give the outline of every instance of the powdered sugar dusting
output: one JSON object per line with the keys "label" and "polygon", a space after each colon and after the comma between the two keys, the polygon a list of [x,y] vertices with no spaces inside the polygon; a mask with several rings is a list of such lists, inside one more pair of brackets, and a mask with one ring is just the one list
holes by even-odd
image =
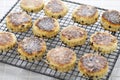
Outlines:
{"label": "powdered sugar dusting", "polygon": [[80,61],[85,68],[89,71],[91,72],[95,72],[100,70],[104,68],[107,64],[107,60],[103,57],[99,55],[91,54],[87,54],[87,55],[82,57],[80,60]]}
{"label": "powdered sugar dusting", "polygon": [[9,43],[13,40],[11,34],[7,32],[2,32],[4,33],[0,33],[0,44],[3,45]]}
{"label": "powdered sugar dusting", "polygon": [[61,2],[58,0],[50,0],[52,1],[48,2],[47,7],[48,9],[55,13],[60,12],[63,10],[63,6]]}
{"label": "powdered sugar dusting", "polygon": [[75,26],[70,26],[72,27],[69,27],[65,29],[62,31],[62,35],[69,39],[72,39],[79,38],[85,35],[85,31],[80,28]]}
{"label": "powdered sugar dusting", "polygon": [[34,53],[32,52],[37,52],[41,50],[42,48],[42,46],[43,40],[36,37],[30,37],[23,39],[24,40],[20,43],[23,43],[21,45],[26,52],[30,54]]}
{"label": "powdered sugar dusting", "polygon": [[22,4],[28,7],[35,7],[40,6],[43,1],[44,0],[22,0],[21,4]]}
{"label": "powdered sugar dusting", "polygon": [[77,12],[76,13],[81,16],[93,16],[97,11],[98,10],[94,7],[86,5],[81,5],[77,10]]}
{"label": "powdered sugar dusting", "polygon": [[117,39],[109,34],[103,33],[98,32],[93,38],[93,42],[97,43],[96,44],[109,45],[110,45],[110,43],[115,41]]}
{"label": "powdered sugar dusting", "polygon": [[55,22],[53,18],[47,17],[40,19],[37,24],[37,27],[38,25],[40,29],[48,31],[54,30],[52,29],[55,27],[54,22]]}
{"label": "powdered sugar dusting", "polygon": [[56,48],[51,50],[51,51],[48,55],[53,61],[59,64],[66,64],[70,62],[72,60],[74,53],[73,51],[67,48],[63,47],[58,47]]}
{"label": "powdered sugar dusting", "polygon": [[30,19],[26,13],[24,12],[20,12],[16,13],[12,13],[9,15],[11,22],[15,25],[19,25],[23,23],[31,21],[30,20]]}
{"label": "powdered sugar dusting", "polygon": [[102,16],[109,21],[115,24],[120,24],[120,12],[113,10],[112,11],[108,11],[104,12]]}

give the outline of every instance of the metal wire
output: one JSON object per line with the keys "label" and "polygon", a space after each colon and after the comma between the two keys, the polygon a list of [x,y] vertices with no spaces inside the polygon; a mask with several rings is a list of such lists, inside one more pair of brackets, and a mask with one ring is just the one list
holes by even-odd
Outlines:
{"label": "metal wire", "polygon": [[[68,72],[64,73],[59,72],[55,70],[50,69],[48,64],[46,64],[45,59],[45,54],[41,61],[30,62],[25,60],[21,60],[17,52],[17,46],[13,48],[13,49],[6,52],[3,52],[0,56],[0,62],[1,62],[12,65],[18,67],[28,70],[38,73],[53,77],[60,79],[69,80],[88,80],[88,78],[86,78],[80,74],[77,68],[77,62],[74,69]],[[73,48],[70,49],[72,49],[76,52],[78,60],[83,54],[90,53],[97,53],[92,50],[91,49],[89,43],[89,38],[91,35],[92,34],[98,31],[102,31],[102,32],[106,31],[101,27],[100,21],[100,17],[99,19],[95,24],[88,26],[79,24],[74,22],[71,18],[72,18],[71,15],[74,9],[80,5],[82,5],[82,4],[69,1],[63,0],[68,7],[69,9],[69,11],[66,16],[60,19],[58,19],[59,23],[60,23],[61,29],[69,25],[76,25],[80,27],[85,28],[88,33],[88,38],[85,44],[81,46],[77,46]],[[119,42],[118,43],[118,49],[110,54],[102,56],[106,57],[109,63],[109,71],[104,78],[101,79],[104,80],[108,80],[110,75],[118,58],[120,51],[119,52],[120,40],[120,36],[119,32],[118,32],[115,33],[107,31],[117,37]],[[15,12],[22,11],[22,10],[19,5],[21,5],[20,4],[19,0],[9,11],[3,18],[0,22],[0,31],[7,31],[11,32],[7,29],[5,19],[8,14],[12,12]],[[48,49],[49,50],[56,47],[57,46],[63,46],[68,47],[60,41],[59,34],[55,37],[50,39],[43,39],[46,41]],[[28,31],[23,33],[17,32],[19,33],[14,33],[19,41],[23,39],[25,37],[33,36],[32,30],[31,29]],[[38,13],[30,13],[28,14],[32,16],[33,21],[40,17],[46,16],[45,15],[43,10]],[[99,8],[97,6],[97,8],[99,11],[100,16],[106,9]]]}

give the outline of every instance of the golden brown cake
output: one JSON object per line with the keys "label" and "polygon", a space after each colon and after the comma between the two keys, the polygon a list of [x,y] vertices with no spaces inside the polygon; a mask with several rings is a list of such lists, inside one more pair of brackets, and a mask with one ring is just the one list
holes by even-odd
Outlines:
{"label": "golden brown cake", "polygon": [[108,71],[108,63],[107,59],[102,56],[95,54],[88,53],[90,54],[85,54],[85,55],[81,57],[78,63],[78,69],[82,75],[83,74],[86,78],[87,77],[93,80],[98,80],[100,78],[104,77],[105,75]]}
{"label": "golden brown cake", "polygon": [[7,32],[0,32],[0,52],[9,50],[9,49],[13,48],[17,41],[16,37],[13,33]]}
{"label": "golden brown cake", "polygon": [[40,38],[34,37],[27,37],[25,38],[21,41],[18,43],[18,51],[20,55],[20,56],[23,60],[27,60],[31,61],[36,60],[40,60],[45,52],[46,50],[46,44],[44,40]]}
{"label": "golden brown cake", "polygon": [[79,23],[82,24],[89,25],[95,23],[98,19],[98,15],[99,17],[98,11],[95,7],[86,5],[82,5],[80,6],[76,9],[75,10],[72,15],[72,17],[74,21]]}
{"label": "golden brown cake", "polygon": [[59,27],[60,29],[58,21],[56,19],[49,17],[42,17],[44,18],[37,19],[34,23],[33,27],[33,31],[34,35],[42,37],[45,37],[50,38],[56,35],[57,35],[58,31],[59,33]]}
{"label": "golden brown cake", "polygon": [[68,45],[68,46],[73,47],[79,45],[83,45],[85,42],[87,38],[87,31],[86,33],[85,29],[75,26],[70,25],[70,26],[67,27],[61,31],[60,36],[61,41],[62,41]]}
{"label": "golden brown cake", "polygon": [[38,12],[43,9],[44,5],[44,1],[42,0],[21,0],[21,1],[20,5],[22,9],[28,12]]}
{"label": "golden brown cake", "polygon": [[101,19],[101,23],[104,28],[111,31],[119,31],[120,29],[120,12],[119,12],[115,10],[108,10],[110,11],[105,11],[102,15]]}
{"label": "golden brown cake", "polygon": [[6,20],[7,28],[13,31],[14,32],[24,32],[28,30],[32,25],[32,20],[30,16],[24,12],[15,12],[17,13],[12,13],[7,16]]}
{"label": "golden brown cake", "polygon": [[48,16],[55,18],[60,18],[64,16],[65,16],[68,11],[66,5],[60,0],[50,0],[44,7],[45,14]]}
{"label": "golden brown cake", "polygon": [[103,53],[108,53],[112,52],[117,49],[117,44],[118,42],[116,37],[107,32],[97,32],[91,36],[90,41],[91,48],[97,51],[99,51]]}
{"label": "golden brown cake", "polygon": [[66,72],[74,68],[74,67],[76,60],[76,56],[75,52],[68,48],[62,47],[57,47],[53,49],[52,48],[49,52],[48,50],[47,56],[47,60],[51,68],[57,70],[61,72]]}

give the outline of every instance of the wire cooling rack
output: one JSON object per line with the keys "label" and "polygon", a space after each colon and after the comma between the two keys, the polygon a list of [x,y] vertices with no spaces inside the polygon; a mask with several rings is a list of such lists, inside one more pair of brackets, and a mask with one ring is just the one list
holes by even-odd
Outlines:
{"label": "wire cooling rack", "polygon": [[[77,68],[77,62],[74,69],[68,72],[64,73],[53,70],[49,68],[49,65],[44,62],[45,58],[43,56],[43,60],[39,61],[31,62],[25,60],[21,60],[17,52],[17,46],[13,48],[13,49],[6,52],[2,52],[2,54],[0,54],[0,62],[1,62],[12,65],[18,67],[28,70],[38,73],[53,77],[60,79],[67,80],[88,80],[88,78],[86,78],[80,74]],[[106,31],[101,27],[100,21],[100,17],[98,20],[95,24],[88,26],[79,24],[74,22],[71,18],[72,13],[75,8],[82,4],[69,1],[64,0],[65,4],[68,6],[69,10],[69,11],[66,16],[60,19],[58,19],[59,23],[60,23],[61,29],[69,25],[76,25],[80,27],[85,28],[88,33],[88,38],[85,44],[86,45],[79,46],[73,47],[75,48],[70,48],[72,49],[76,52],[78,60],[83,54],[90,53],[95,53],[94,51],[90,49],[89,40],[90,35],[98,31],[102,31],[102,32]],[[110,76],[116,62],[120,52],[119,45],[120,47],[120,36],[119,32],[111,32],[107,31],[117,37],[118,41],[118,49],[110,54],[108,55],[104,55],[104,57],[106,57],[109,63],[109,70],[105,77],[101,79],[104,80],[108,80]],[[21,7],[20,9],[20,1],[18,0],[17,2],[9,11],[3,18],[0,22],[0,31],[7,31],[11,32],[6,28],[6,24],[5,19],[8,14],[12,12],[15,12],[22,11]],[[50,50],[51,48],[55,48],[57,46],[63,46],[68,47],[60,41],[59,34],[55,37],[50,39],[43,39],[46,41],[47,45],[47,49]],[[23,39],[24,37],[28,37],[33,36],[31,29],[30,30],[24,33],[19,33],[21,32],[15,33],[14,33],[19,41]],[[43,10],[38,13],[30,13],[28,14],[32,16],[33,21],[40,17],[46,16],[45,15]],[[100,16],[105,10],[106,9],[98,8],[97,8],[99,12]]]}

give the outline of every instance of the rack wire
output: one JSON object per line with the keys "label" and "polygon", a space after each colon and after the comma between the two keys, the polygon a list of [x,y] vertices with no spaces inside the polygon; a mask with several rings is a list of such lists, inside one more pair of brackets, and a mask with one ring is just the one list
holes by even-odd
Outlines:
{"label": "rack wire", "polygon": [[[38,73],[53,77],[58,79],[67,80],[88,80],[88,78],[86,78],[80,74],[77,68],[77,62],[74,69],[70,71],[65,73],[59,72],[55,70],[50,69],[48,64],[47,64],[43,61],[38,61],[30,62],[26,60],[21,60],[19,57],[17,50],[17,44],[13,49],[6,52],[2,52],[2,54],[0,54],[0,62],[15,66],[21,68],[32,71]],[[74,9],[80,5],[82,5],[82,4],[65,0],[63,0],[68,7],[69,9],[69,13],[68,11],[67,15],[60,19],[58,19],[59,23],[60,23],[61,29],[69,25],[76,25],[80,27],[85,28],[88,33],[88,38],[85,44],[81,46],[77,46],[73,48],[70,49],[73,49],[75,51],[78,59],[84,54],[89,53],[95,53],[95,51],[90,48],[89,42],[89,38],[91,35],[92,34],[98,31],[102,31],[102,32],[106,31],[101,27],[100,20],[100,16],[98,20],[95,24],[89,26],[83,25],[80,24],[73,21],[71,16]],[[120,45],[120,33],[118,32],[111,32],[107,31],[110,33],[117,37],[118,41],[118,49],[110,54],[102,56],[106,57],[109,63],[109,70],[105,77],[100,80],[108,80],[111,73],[118,58],[120,51],[119,47]],[[0,22],[0,31],[9,31],[6,26],[6,23],[5,19],[8,14],[12,12],[18,12],[23,10],[20,7],[20,1],[18,0],[16,3],[3,18]],[[66,45],[61,42],[59,38],[59,33],[56,37],[49,39],[43,39],[46,41],[47,45],[47,49],[49,50],[56,47],[57,46],[63,46],[67,47]],[[33,36],[31,29],[29,31],[22,33],[19,32],[15,33],[14,33],[19,41],[23,39],[24,37],[28,37]],[[31,15],[33,21],[37,19],[38,17],[42,17],[45,16],[43,9],[42,11],[41,11],[37,13],[29,13],[27,14]],[[99,8],[97,7],[98,10],[100,15],[101,17],[101,15],[106,9]],[[44,56],[43,59],[44,60],[45,60]]]}

